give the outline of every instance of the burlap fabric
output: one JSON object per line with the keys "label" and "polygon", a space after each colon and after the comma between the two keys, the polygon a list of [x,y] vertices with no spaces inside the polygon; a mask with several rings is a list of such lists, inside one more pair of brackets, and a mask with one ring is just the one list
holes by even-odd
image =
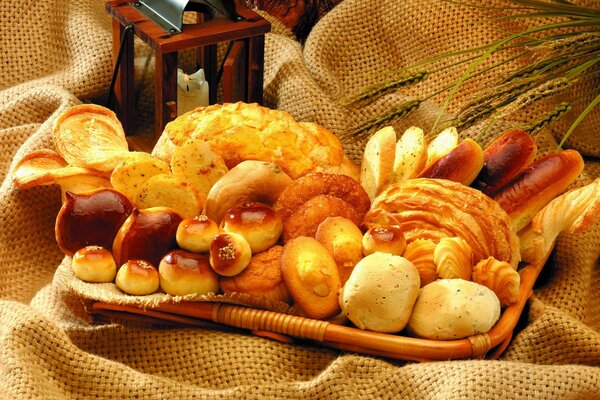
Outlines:
{"label": "burlap fabric", "polygon": [[[0,90],[0,145],[2,150],[0,200],[3,209],[0,224],[0,399],[163,398],[388,398],[451,399],[492,398],[588,399],[600,398],[600,313],[599,226],[580,236],[563,235],[537,284],[533,298],[512,343],[499,361],[472,360],[429,363],[408,363],[330,351],[312,346],[283,344],[248,335],[201,329],[146,328],[132,323],[92,325],[77,299],[67,294],[53,275],[62,257],[53,239],[53,222],[60,205],[60,194],[56,187],[40,187],[25,191],[16,190],[7,176],[13,162],[31,150],[52,145],[48,133],[57,113],[82,100],[102,99],[111,75],[109,18],[104,14],[102,0],[71,2],[57,1],[0,2]],[[299,119],[320,122],[338,133],[349,151],[359,156],[360,148],[347,133],[350,126],[414,93],[390,95],[371,106],[353,110],[342,107],[340,100],[378,77],[385,69],[411,63],[435,53],[489,39],[499,33],[474,22],[483,19],[479,11],[460,9],[449,3],[406,1],[373,2],[346,0],[317,24],[303,49],[287,31],[267,35],[265,89],[267,104],[292,112]],[[600,175],[598,134],[598,113],[588,120],[570,144],[590,156],[578,185]],[[427,127],[436,108],[432,102],[397,125],[398,130],[411,123]],[[552,133],[565,128],[559,123],[538,140],[544,151],[555,145]],[[451,70],[427,84],[438,85],[455,78],[457,71]],[[473,84],[473,89],[486,84],[485,79]]]}

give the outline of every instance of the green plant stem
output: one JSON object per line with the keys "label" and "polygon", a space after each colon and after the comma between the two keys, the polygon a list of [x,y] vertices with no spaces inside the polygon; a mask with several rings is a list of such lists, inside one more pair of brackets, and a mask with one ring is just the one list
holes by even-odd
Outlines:
{"label": "green plant stem", "polygon": [[557,147],[557,151],[560,151],[568,138],[579,124],[596,106],[600,101],[600,95],[597,95],[592,101],[578,116],[567,132],[566,132],[561,141]]}

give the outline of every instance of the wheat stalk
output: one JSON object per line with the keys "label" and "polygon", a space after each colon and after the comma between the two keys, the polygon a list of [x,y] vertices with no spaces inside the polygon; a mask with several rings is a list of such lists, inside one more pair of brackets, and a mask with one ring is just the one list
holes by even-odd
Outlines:
{"label": "wheat stalk", "polygon": [[422,100],[416,99],[406,102],[382,115],[372,119],[361,125],[353,129],[349,134],[359,139],[362,138],[370,132],[388,124],[391,124],[400,119],[405,117],[420,106]]}

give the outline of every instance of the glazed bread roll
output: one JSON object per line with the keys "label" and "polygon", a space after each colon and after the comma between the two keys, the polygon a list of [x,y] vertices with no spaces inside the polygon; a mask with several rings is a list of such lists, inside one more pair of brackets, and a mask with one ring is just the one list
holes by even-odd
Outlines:
{"label": "glazed bread roll", "polygon": [[216,273],[222,276],[233,276],[242,272],[249,264],[252,254],[250,246],[247,240],[241,235],[234,232],[221,233],[213,238],[210,245],[209,260],[211,266]]}
{"label": "glazed bread roll", "polygon": [[473,282],[460,279],[440,279],[421,288],[407,327],[411,333],[422,338],[434,340],[448,340],[459,339],[489,331],[499,319],[501,310],[499,301],[494,292],[482,285]]}
{"label": "glazed bread roll", "polygon": [[281,219],[272,207],[266,204],[258,202],[251,202],[239,205],[228,210],[221,221],[220,228],[221,232],[234,232],[243,236],[248,242],[253,254],[266,250],[278,242],[283,230],[283,225]]}
{"label": "glazed bread roll", "polygon": [[118,271],[115,280],[116,286],[124,292],[133,295],[147,295],[158,291],[160,282],[157,269],[151,264],[144,260],[130,260],[123,264]]}
{"label": "glazed bread roll", "polygon": [[369,228],[362,238],[362,247],[364,255],[368,255],[377,252],[382,252],[397,255],[402,255],[406,247],[406,240],[402,231],[398,226],[377,226]]}
{"label": "glazed bread roll", "polygon": [[429,178],[446,179],[461,183],[464,185],[469,185],[473,182],[480,172],[484,163],[484,154],[482,148],[474,140],[467,138],[455,147],[447,154],[435,160],[420,173],[418,177]]}
{"label": "glazed bread roll", "polygon": [[181,296],[192,294],[205,295],[211,293],[217,293],[219,289],[219,282],[218,275],[212,270],[207,256],[193,253],[182,250],[173,250],[164,256],[161,261],[158,268],[160,284],[161,289],[168,294],[176,296]]}
{"label": "glazed bread roll", "polygon": [[209,218],[205,215],[197,215],[199,216],[188,217],[183,219],[178,226],[176,233],[176,241],[180,248],[197,253],[203,253],[209,251],[211,241],[215,236],[219,234],[219,228],[215,221]]}
{"label": "glazed bread roll", "polygon": [[313,238],[301,236],[291,240],[285,244],[281,257],[281,268],[284,281],[297,306],[302,310],[307,317],[317,319],[327,319],[339,313],[338,292],[341,287],[341,283],[336,263],[325,247]]}
{"label": "glazed bread roll", "polygon": [[377,252],[363,258],[356,266],[340,294],[339,300],[341,308],[346,315],[358,328],[381,332],[395,333],[404,329],[411,315],[411,311],[419,293],[420,283],[419,273],[414,265],[409,261],[402,257],[386,253]]}
{"label": "glazed bread roll", "polygon": [[95,283],[105,283],[112,282],[115,278],[117,270],[115,262],[111,252],[105,248],[98,246],[87,246],[75,252],[72,259],[72,269],[76,276],[83,281]]}
{"label": "glazed bread roll", "polygon": [[329,252],[333,257],[337,265],[342,285],[346,282],[355,265],[359,262],[362,257],[362,233],[353,221],[342,217],[327,217],[318,227],[314,238],[321,243]]}
{"label": "glazed bread roll", "polygon": [[283,279],[281,271],[281,263],[280,259],[284,247],[276,245],[267,250],[252,256],[249,264],[246,269],[236,276],[230,277],[220,277],[220,284],[222,291],[226,294],[243,293],[272,302],[278,302],[291,303],[291,298]]}
{"label": "glazed bread roll", "polygon": [[439,179],[420,178],[393,184],[378,196],[365,218],[366,227],[386,225],[396,225],[401,228],[408,242],[421,238],[437,242],[444,237],[460,237],[468,243],[473,252],[473,263],[492,256],[501,261],[507,261],[516,269],[520,260],[519,241],[512,222],[505,211],[494,201],[477,190],[449,180]]}
{"label": "glazed bread roll", "polygon": [[208,142],[214,151],[223,158],[229,169],[246,160],[258,160],[278,163],[290,177],[295,179],[310,172],[324,170],[334,167],[340,167],[346,158],[339,140],[332,132],[314,123],[298,122],[287,112],[266,108],[255,103],[249,104],[240,102],[213,105],[206,107],[200,107],[179,117],[167,124],[153,151],[154,155],[169,162],[174,147],[182,145],[187,139],[192,138]]}

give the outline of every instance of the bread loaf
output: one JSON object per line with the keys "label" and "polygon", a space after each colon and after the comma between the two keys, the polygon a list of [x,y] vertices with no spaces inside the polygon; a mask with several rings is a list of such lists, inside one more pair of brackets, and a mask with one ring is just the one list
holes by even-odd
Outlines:
{"label": "bread loaf", "polygon": [[396,150],[396,134],[392,126],[386,126],[373,134],[368,141],[365,147],[361,165],[360,182],[363,187],[372,201],[393,179],[394,173],[394,162]]}
{"label": "bread loaf", "polygon": [[517,231],[528,225],[535,214],[576,180],[584,166],[583,158],[576,150],[565,150],[561,152],[549,154],[535,161],[521,172],[505,186],[493,195],[492,197],[509,215]]}
{"label": "bread loaf", "polygon": [[470,185],[480,172],[484,162],[483,150],[474,140],[467,138],[455,147],[447,154],[435,160],[420,173],[418,177],[429,178],[446,179],[461,183],[465,185]]}
{"label": "bread loaf", "polygon": [[484,151],[484,164],[482,169],[472,186],[480,190],[488,195],[492,194],[511,180],[519,171],[534,161],[537,151],[537,147],[531,136],[524,131],[520,130],[512,130],[506,132],[493,141]]}

